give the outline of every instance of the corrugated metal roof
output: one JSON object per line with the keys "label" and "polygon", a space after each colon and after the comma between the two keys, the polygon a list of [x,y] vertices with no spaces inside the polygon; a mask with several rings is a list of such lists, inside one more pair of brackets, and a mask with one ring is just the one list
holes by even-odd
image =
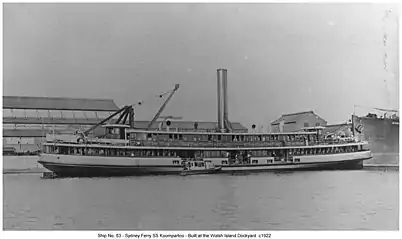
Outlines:
{"label": "corrugated metal roof", "polygon": [[306,111],[302,112],[288,114],[284,114],[278,119],[272,122],[271,121],[271,125],[278,124],[282,121],[284,121],[284,123],[301,121],[306,120],[308,120],[308,117],[314,116],[326,122],[325,120],[316,114],[315,115],[314,111]]}
{"label": "corrugated metal roof", "polygon": [[3,96],[3,109],[27,109],[50,110],[65,110],[88,111],[116,111],[120,108],[113,102],[115,101],[108,99],[82,99],[70,98],[48,97],[36,97],[14,96]]}

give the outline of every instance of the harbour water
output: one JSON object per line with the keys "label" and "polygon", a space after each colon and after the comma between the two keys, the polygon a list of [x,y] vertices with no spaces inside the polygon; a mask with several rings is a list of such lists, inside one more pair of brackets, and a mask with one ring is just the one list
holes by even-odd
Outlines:
{"label": "harbour water", "polygon": [[234,176],[222,175],[203,175],[182,177],[176,176],[162,176],[105,178],[40,179],[40,174],[4,174],[4,205],[3,224],[4,230],[160,230],[322,230],[399,230],[399,172],[395,170],[359,170],[357,171],[332,171],[277,173],[264,173]]}

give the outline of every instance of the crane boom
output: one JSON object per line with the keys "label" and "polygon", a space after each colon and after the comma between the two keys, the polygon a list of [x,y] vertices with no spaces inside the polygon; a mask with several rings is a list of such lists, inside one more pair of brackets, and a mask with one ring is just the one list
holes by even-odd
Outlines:
{"label": "crane boom", "polygon": [[83,133],[86,137],[88,134],[88,133],[95,129],[112,118],[121,112],[122,112],[127,109],[131,107],[129,106],[124,106],[124,107],[117,111],[116,112],[105,119],[101,121],[84,132]]}
{"label": "crane boom", "polygon": [[160,116],[160,115],[163,111],[165,108],[167,104],[170,100],[174,94],[179,88],[179,84],[176,84],[174,89],[172,91],[169,96],[161,107],[158,111],[157,113],[152,120],[148,125],[147,129],[149,129],[156,121]]}

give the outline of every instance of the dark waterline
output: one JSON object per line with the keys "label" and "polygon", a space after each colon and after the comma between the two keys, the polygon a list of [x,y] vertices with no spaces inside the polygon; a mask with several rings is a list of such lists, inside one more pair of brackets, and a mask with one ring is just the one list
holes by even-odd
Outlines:
{"label": "dark waterline", "polygon": [[332,171],[277,173],[264,173],[234,176],[222,175],[204,175],[184,177],[172,176],[129,177],[119,178],[81,178],[44,180],[37,174],[15,175],[4,175],[4,230],[134,230],[138,229],[151,230],[325,230],[399,230],[399,171],[361,170],[359,171]]}

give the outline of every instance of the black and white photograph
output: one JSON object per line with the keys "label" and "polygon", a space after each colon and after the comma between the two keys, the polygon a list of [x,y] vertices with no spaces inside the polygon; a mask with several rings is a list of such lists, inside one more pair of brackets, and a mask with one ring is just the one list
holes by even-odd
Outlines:
{"label": "black and white photograph", "polygon": [[[14,238],[30,234],[13,234],[36,231],[41,238],[122,238],[131,239],[194,238],[281,238],[292,232],[301,231],[288,238],[300,237],[303,233],[389,231],[387,238],[398,238],[399,228],[399,4],[378,2],[255,2],[63,2],[3,2],[2,113],[3,138],[2,177],[3,208],[2,227],[5,238]],[[331,234],[316,234],[320,239]]]}

